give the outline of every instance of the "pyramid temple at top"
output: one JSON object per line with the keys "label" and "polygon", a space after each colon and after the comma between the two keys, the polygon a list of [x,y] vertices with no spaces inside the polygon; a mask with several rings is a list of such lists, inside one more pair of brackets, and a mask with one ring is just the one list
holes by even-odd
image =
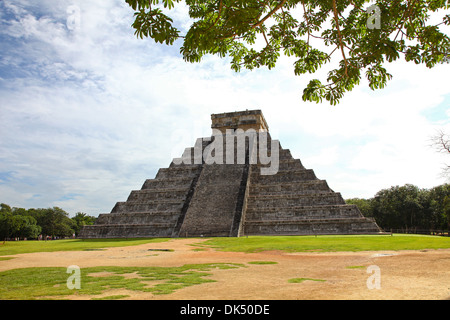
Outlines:
{"label": "pyramid temple at top", "polygon": [[347,205],[340,194],[331,190],[326,181],[317,178],[312,169],[306,169],[299,159],[293,159],[289,149],[283,149],[277,140],[271,139],[266,122],[260,110],[248,110],[239,112],[212,114],[212,136],[198,139],[193,147],[185,149],[181,158],[175,158],[168,168],[160,168],[154,179],[147,179],[140,190],[132,190],[126,202],[117,202],[110,214],[100,214],[94,225],[84,226],[80,233],[79,238],[181,237],[265,235],[369,234],[382,232],[373,219],[364,217],[355,205]]}

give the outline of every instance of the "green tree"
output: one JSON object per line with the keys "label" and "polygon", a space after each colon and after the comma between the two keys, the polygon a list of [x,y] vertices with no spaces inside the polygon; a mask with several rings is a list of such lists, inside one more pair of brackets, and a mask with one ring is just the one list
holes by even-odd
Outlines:
{"label": "green tree", "polygon": [[[132,26],[139,38],[149,37],[158,43],[173,44],[179,39],[183,41],[180,52],[187,62],[199,62],[205,54],[211,54],[230,58],[231,68],[236,71],[246,68],[250,70],[264,66],[274,68],[281,53],[294,58],[293,70],[296,75],[315,73],[318,69],[331,62],[325,84],[319,79],[312,79],[303,91],[302,100],[321,102],[323,98],[335,105],[346,91],[350,91],[359,84],[363,75],[367,78],[369,87],[373,90],[383,88],[392,77],[385,67],[388,62],[397,61],[402,54],[405,60],[431,67],[450,60],[450,38],[439,28],[450,25],[450,16],[446,10],[450,8],[450,2],[441,0],[415,0],[411,1],[391,0],[277,0],[185,0],[189,10],[189,15],[193,22],[187,33],[183,36],[169,14],[181,0],[125,0],[135,12],[135,20]],[[431,15],[439,15],[440,23],[431,23]]]}
{"label": "green tree", "polygon": [[4,203],[1,203],[0,206],[0,213],[11,213],[12,211],[11,207],[8,205]]}
{"label": "green tree", "polygon": [[382,228],[391,229],[395,229],[406,228],[404,229],[418,228],[422,220],[423,210],[423,191],[413,185],[407,184],[404,186],[395,186],[388,189],[380,190],[375,196],[373,200],[373,213],[376,220]]}
{"label": "green tree", "polygon": [[352,204],[357,206],[362,214],[366,217],[373,217],[372,203],[371,205],[372,200],[371,199],[353,198],[351,199],[347,199],[346,202],[348,204]]}
{"label": "green tree", "polygon": [[27,238],[37,238],[41,231],[41,227],[37,225],[37,220],[30,216],[17,214],[12,216],[12,224],[13,230],[10,236],[13,237],[17,237],[22,239]]}
{"label": "green tree", "polygon": [[62,209],[58,207],[52,207],[54,208],[40,209],[34,209],[30,212],[36,219],[38,223],[42,228],[42,232],[44,235],[61,237],[72,236],[75,232],[76,224],[73,220],[68,217],[68,213]]}
{"label": "green tree", "polygon": [[450,232],[450,196],[446,196],[444,200],[444,211],[443,215],[445,220],[447,224],[447,230],[449,230]]}
{"label": "green tree", "polygon": [[41,227],[37,223],[35,218],[28,214],[27,210],[22,208],[12,208],[7,205],[2,203],[0,206],[0,239],[20,237],[18,238],[37,238],[41,231]]}
{"label": "green tree", "polygon": [[379,190],[373,199],[350,199],[346,202],[358,205],[362,212],[369,212],[375,219],[380,227],[386,230],[395,229],[413,229],[420,230],[447,229],[449,224],[450,202],[450,184],[445,184],[429,189],[421,189],[413,185],[407,184],[403,186],[395,186],[388,189]]}
{"label": "green tree", "polygon": [[11,211],[7,211],[2,209],[1,211],[0,209],[0,239],[4,240],[11,237],[14,230],[13,229],[12,215]]}
{"label": "green tree", "polygon": [[75,223],[75,228],[74,228],[76,236],[79,232],[84,225],[93,225],[96,219],[95,217],[87,215],[86,213],[78,212],[77,212],[75,216],[71,218]]}
{"label": "green tree", "polygon": [[429,220],[432,225],[431,228],[442,229],[447,229],[449,221],[448,213],[450,212],[450,184],[445,184],[429,189],[429,203],[430,209],[429,216]]}

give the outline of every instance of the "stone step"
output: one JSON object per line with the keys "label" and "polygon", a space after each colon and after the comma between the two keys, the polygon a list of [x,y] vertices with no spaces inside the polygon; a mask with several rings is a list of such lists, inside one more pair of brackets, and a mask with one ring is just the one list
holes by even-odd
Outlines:
{"label": "stone step", "polygon": [[128,224],[124,225],[120,224],[113,224],[111,225],[98,225],[84,226],[79,236],[81,238],[87,239],[98,238],[129,238],[152,237],[172,237],[173,224],[140,224],[132,225]]}
{"label": "stone step", "polygon": [[181,188],[166,188],[151,190],[153,189],[135,190],[131,191],[127,201],[151,201],[157,199],[176,199],[181,200],[185,198],[187,193],[189,189],[189,186]]}
{"label": "stone step", "polygon": [[270,207],[258,208],[256,207],[247,209],[248,212],[258,211],[265,212],[277,212],[277,211],[286,209],[287,210],[322,210],[335,209],[339,209],[341,208],[350,210],[350,208],[357,208],[356,205],[345,204],[343,205],[340,204],[336,205],[317,205],[312,205],[290,206],[281,206],[276,208]]}
{"label": "stone step", "polygon": [[209,229],[211,230],[205,229],[190,229],[188,230],[181,230],[178,236],[181,237],[229,237],[230,235],[230,230],[225,230],[219,229],[221,230]]}
{"label": "stone step", "polygon": [[325,193],[308,194],[300,195],[290,195],[292,194],[274,195],[249,196],[247,200],[247,209],[257,208],[272,207],[289,207],[311,205],[332,205],[345,204],[345,202],[340,194],[341,193],[333,193],[327,192]]}
{"label": "stone step", "polygon": [[[297,169],[280,169],[277,173],[277,175],[285,175],[300,174],[304,174],[308,172],[313,172],[313,169],[299,168]],[[252,177],[260,176],[259,170],[253,170],[254,166],[252,166],[252,173],[251,171]],[[258,166],[259,168],[259,165]]]}
{"label": "stone step", "polygon": [[[302,164],[300,160],[299,159],[289,158],[281,158],[283,159],[278,159],[278,170],[302,170],[306,169]],[[260,172],[260,168],[267,167],[272,167],[275,165],[271,162],[275,160],[273,159],[268,158],[268,164],[261,164],[258,157],[258,163],[256,164],[252,164],[252,170],[256,172]]]}
{"label": "stone step", "polygon": [[349,217],[358,218],[363,216],[355,205],[327,205],[325,206],[313,206],[291,207],[265,208],[248,208],[246,214],[246,220],[257,220],[264,221],[268,220],[301,219],[310,219],[333,218],[345,218]]}
{"label": "stone step", "polygon": [[201,169],[201,165],[184,165],[182,166],[175,166],[167,168],[160,168],[157,173],[155,178],[158,179],[164,179],[178,177],[192,177],[197,176]]}
{"label": "stone step", "polygon": [[191,183],[192,183],[193,177],[189,176],[182,176],[180,177],[176,177],[161,179],[147,179],[144,183],[141,189],[141,190],[148,189],[174,188],[177,188],[190,187]]}
{"label": "stone step", "polygon": [[100,214],[97,219],[95,225],[121,224],[141,224],[164,223],[169,223],[174,224],[177,220],[180,214],[180,211],[156,211],[154,212],[126,213],[120,213]]}
{"label": "stone step", "polygon": [[292,182],[310,180],[316,180],[317,178],[313,170],[311,169],[298,169],[294,170],[278,170],[277,174],[271,175],[261,175],[259,170],[252,170],[250,177],[252,183],[268,184],[281,183],[285,183]]}
{"label": "stone step", "polygon": [[182,186],[170,186],[160,187],[152,189],[148,189],[132,190],[132,192],[142,193],[149,194],[163,193],[176,192],[174,193],[183,192],[189,190],[189,185],[184,185]]}
{"label": "stone step", "polygon": [[338,223],[347,223],[345,222],[354,223],[366,222],[370,218],[360,217],[351,218],[345,217],[347,218],[329,218],[323,219],[325,218],[307,219],[285,220],[275,219],[277,220],[266,220],[262,221],[258,220],[246,220],[244,225],[259,225],[282,224],[315,224]]}
{"label": "stone step", "polygon": [[184,200],[165,200],[157,199],[150,202],[137,202],[133,201],[121,202],[117,202],[115,206],[110,213],[136,212],[135,213],[141,212],[139,213],[147,212],[162,211],[181,210],[184,204]]}
{"label": "stone step", "polygon": [[258,195],[285,194],[305,194],[328,191],[333,192],[329,187],[326,181],[317,179],[318,180],[310,180],[290,182],[285,183],[281,184],[277,183],[268,184],[254,183],[250,185],[249,191],[249,195]]}
{"label": "stone step", "polygon": [[[283,170],[300,169],[305,169],[300,160],[298,159],[288,158],[290,159],[279,159],[279,170]],[[271,165],[270,163],[267,165],[265,165],[263,166],[267,167]]]}
{"label": "stone step", "polygon": [[346,204],[342,205],[317,205],[312,205],[290,206],[281,206],[276,208],[270,207],[264,207],[260,208],[256,207],[252,208],[247,208],[247,212],[253,213],[258,211],[261,212],[277,212],[281,210],[298,211],[309,211],[332,210],[358,210],[358,208],[354,205],[350,205]]}
{"label": "stone step", "polygon": [[307,194],[285,193],[281,193],[283,192],[267,195],[253,194],[249,194],[248,199],[248,201],[252,201],[281,199],[291,199],[317,197],[336,196],[341,197],[339,192],[325,191],[319,191],[321,192],[316,192],[312,194]]}
{"label": "stone step", "polygon": [[353,219],[349,220],[348,218],[345,219],[324,219],[306,220],[295,222],[288,221],[284,222],[279,221],[263,222],[245,224],[243,230],[243,235],[302,235],[335,234],[380,234],[381,230],[376,225],[373,220],[365,218]]}

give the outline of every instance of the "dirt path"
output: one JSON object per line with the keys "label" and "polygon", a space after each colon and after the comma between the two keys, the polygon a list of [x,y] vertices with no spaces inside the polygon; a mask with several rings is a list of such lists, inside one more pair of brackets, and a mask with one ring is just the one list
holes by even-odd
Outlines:
{"label": "dirt path", "polygon": [[[450,249],[386,252],[388,251],[320,253],[286,253],[275,251],[269,251],[258,253],[220,252],[206,247],[201,251],[193,250],[200,248],[191,245],[203,242],[198,239],[175,239],[167,242],[146,244],[128,247],[111,248],[99,251],[44,252],[15,255],[11,260],[0,261],[0,271],[17,268],[34,267],[67,267],[71,265],[77,265],[81,267],[104,266],[180,266],[186,264],[215,263],[243,263],[246,267],[223,270],[213,270],[209,278],[217,281],[184,288],[171,294],[154,296],[150,293],[125,290],[111,290],[104,292],[102,296],[121,294],[129,295],[129,299],[284,299],[450,299]],[[374,266],[379,272],[380,288],[369,289],[367,283],[369,277],[374,278],[375,273],[368,273],[368,266]],[[307,280],[300,283],[288,283],[291,278],[308,278],[322,281]],[[254,261],[272,261],[278,264],[247,264]],[[150,249],[170,249],[174,251],[154,251]]]}

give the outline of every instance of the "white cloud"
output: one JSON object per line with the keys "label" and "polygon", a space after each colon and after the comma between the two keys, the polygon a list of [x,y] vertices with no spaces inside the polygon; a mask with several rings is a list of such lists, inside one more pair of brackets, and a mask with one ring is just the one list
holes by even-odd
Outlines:
{"label": "white cloud", "polygon": [[[178,49],[135,38],[131,25],[133,12],[124,1],[40,1],[39,5],[23,0],[4,0],[9,16],[3,13],[0,34],[6,41],[0,60],[0,85],[0,136],[0,172],[14,172],[8,180],[0,183],[1,201],[14,206],[36,207],[58,205],[70,212],[84,211],[94,215],[110,211],[116,201],[124,201],[132,189],[140,188],[145,179],[154,177],[158,168],[168,166],[172,158],[181,156],[184,148],[193,146],[196,138],[210,135],[210,114],[246,109],[262,109],[273,137],[277,139],[308,167],[314,169],[318,177],[327,180],[332,188],[347,197],[359,196],[370,197],[377,191],[393,184],[415,183],[422,187],[429,187],[444,182],[438,175],[445,157],[428,148],[427,140],[438,127],[449,126],[448,116],[430,120],[423,114],[438,107],[449,113],[450,106],[442,107],[450,93],[445,77],[449,71],[449,64],[431,70],[404,63],[394,64],[388,68],[395,76],[386,89],[372,92],[363,85],[354,89],[337,106],[302,102],[301,95],[308,78],[294,77],[291,60],[283,58],[274,70],[244,71],[238,74],[231,71],[227,61],[214,57],[206,57],[201,64],[185,63],[178,53]],[[73,5],[80,7],[79,29],[67,27],[67,20],[73,11],[66,10]],[[190,22],[185,16],[187,7],[181,6],[175,14],[185,31]]]}
{"label": "white cloud", "polygon": [[312,164],[316,165],[327,166],[331,166],[336,164],[339,157],[339,150],[338,146],[333,146],[321,150],[318,154],[308,157],[304,158],[303,162]]}

